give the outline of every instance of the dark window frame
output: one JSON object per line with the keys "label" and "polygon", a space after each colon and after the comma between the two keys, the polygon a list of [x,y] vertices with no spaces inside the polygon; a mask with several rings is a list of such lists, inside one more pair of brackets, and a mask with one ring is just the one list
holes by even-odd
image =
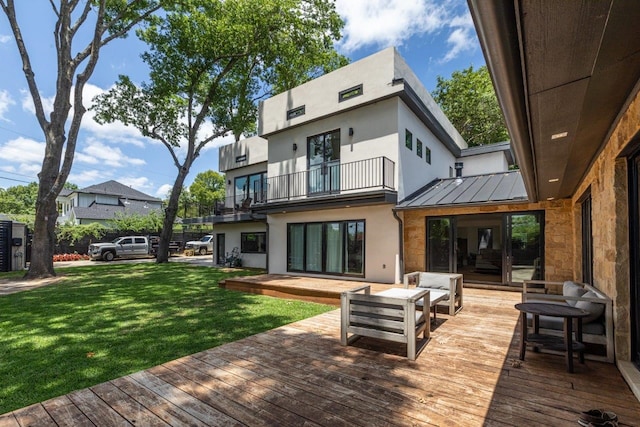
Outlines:
{"label": "dark window frame", "polygon": [[[293,272],[339,276],[348,277],[365,277],[366,267],[366,259],[365,255],[366,247],[366,219],[355,219],[353,220],[319,221],[314,222],[294,223],[287,223],[287,272]],[[327,267],[326,250],[327,246],[326,237],[326,228],[328,224],[333,224],[338,222],[342,229],[342,240],[341,244],[344,249],[343,257],[342,272],[338,273],[334,272],[328,272]],[[348,263],[347,242],[347,228],[350,223],[362,224],[363,243],[362,246],[362,273],[350,273],[346,272]],[[321,267],[320,271],[312,270],[307,270],[307,229],[309,225],[316,225],[321,223],[322,227],[321,237],[322,243]],[[302,259],[302,269],[293,269],[290,262],[291,256],[290,231],[293,226],[303,226],[303,239],[302,246],[303,250]]]}
{"label": "dark window frame", "polygon": [[[266,254],[267,250],[266,245],[266,232],[241,232],[241,248],[239,252],[249,254]],[[260,239],[258,238],[256,240],[256,245],[259,247],[255,250],[248,250],[245,245],[246,245],[247,240],[246,240],[249,235],[253,235],[258,237],[262,237],[262,242],[263,250],[260,250]]]}
{"label": "dark window frame", "polygon": [[359,96],[363,95],[363,84],[360,84],[353,87],[344,90],[339,92],[339,94],[338,101],[341,102],[346,101]]}
{"label": "dark window frame", "polygon": [[291,119],[305,115],[306,105],[301,105],[303,106],[296,107],[289,110],[288,110],[286,114],[287,120],[291,120]]}
{"label": "dark window frame", "polygon": [[423,157],[423,144],[421,140],[420,139],[416,139],[416,155],[421,158]]}
{"label": "dark window frame", "polygon": [[412,132],[407,129],[405,129],[405,147],[411,150],[412,152],[413,148],[413,136]]}
{"label": "dark window frame", "polygon": [[424,150],[425,157],[426,163],[427,163],[431,165],[431,150],[425,143]]}
{"label": "dark window frame", "polygon": [[593,284],[593,253],[592,212],[592,199],[590,187],[580,199],[581,211],[581,239],[582,247],[581,251],[582,273],[582,282],[585,283]]}
{"label": "dark window frame", "polygon": [[[253,192],[253,188],[248,188],[251,181],[251,177],[258,176],[262,176],[259,180],[262,184],[260,195],[266,194],[267,171],[238,176],[234,178],[233,197],[234,203],[236,204],[247,199],[247,198],[252,196]],[[247,187],[245,191],[244,197],[242,199],[238,199],[237,188],[238,190],[237,181],[246,177],[247,183]],[[254,203],[261,200],[252,200]]]}

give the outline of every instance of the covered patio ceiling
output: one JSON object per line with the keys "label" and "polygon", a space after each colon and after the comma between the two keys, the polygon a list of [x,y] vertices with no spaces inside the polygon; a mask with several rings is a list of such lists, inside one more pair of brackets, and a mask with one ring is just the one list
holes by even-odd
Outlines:
{"label": "covered patio ceiling", "polygon": [[580,182],[606,141],[621,112],[631,96],[637,92],[640,73],[640,1],[634,0],[525,0],[501,1],[467,0],[507,124],[530,201],[558,199],[573,196]]}

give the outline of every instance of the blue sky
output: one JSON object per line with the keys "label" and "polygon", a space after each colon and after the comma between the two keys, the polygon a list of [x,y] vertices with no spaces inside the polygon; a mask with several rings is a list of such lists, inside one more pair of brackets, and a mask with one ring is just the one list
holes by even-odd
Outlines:
{"label": "blue sky", "polygon": [[[452,72],[473,65],[475,69],[485,63],[465,0],[336,0],[336,7],[345,22],[342,39],[336,46],[337,50],[354,61],[390,46],[395,46],[430,92],[436,87],[436,76],[449,77]],[[112,179],[154,196],[164,198],[174,182],[177,171],[166,148],[151,140],[142,137],[136,130],[117,123],[104,126],[97,125],[88,112],[84,118],[71,174],[68,181],[83,187]],[[5,15],[0,13],[0,152],[0,187],[4,188],[36,181],[44,151],[44,137],[36,120],[17,49]],[[18,1],[18,17],[36,75],[41,95],[46,103],[51,102],[55,93],[55,52],[52,35],[54,20],[49,0]],[[139,57],[145,46],[132,35],[128,39],[114,41],[102,50],[98,66],[85,90],[85,105],[89,105],[92,97],[110,88],[120,74],[127,74],[135,81],[144,81],[147,75],[146,69]],[[208,145],[194,164],[186,181],[187,187],[198,173],[209,169],[218,170],[218,146],[231,142],[232,138],[223,138]]]}

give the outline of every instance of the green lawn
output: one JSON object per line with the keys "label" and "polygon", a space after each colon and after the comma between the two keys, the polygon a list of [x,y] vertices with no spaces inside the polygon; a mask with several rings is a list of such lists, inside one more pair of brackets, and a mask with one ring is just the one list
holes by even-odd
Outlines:
{"label": "green lawn", "polygon": [[112,264],[61,269],[57,272],[66,277],[56,284],[28,291],[0,297],[0,414],[143,369],[334,309],[330,306],[267,297],[224,290],[217,286],[218,281],[227,277],[252,273],[248,271],[228,273],[213,268],[177,263],[145,264]]}

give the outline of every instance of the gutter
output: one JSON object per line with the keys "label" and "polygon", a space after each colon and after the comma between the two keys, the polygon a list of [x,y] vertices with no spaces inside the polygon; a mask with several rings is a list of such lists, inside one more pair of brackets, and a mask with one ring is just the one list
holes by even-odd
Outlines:
{"label": "gutter", "polygon": [[521,54],[523,50],[519,15],[519,11],[515,2],[476,0],[467,0],[477,34],[479,39],[502,112],[511,138],[512,144],[522,175],[527,193],[531,202],[539,201],[536,161],[531,128],[526,75],[526,65]]}
{"label": "gutter", "polygon": [[398,215],[395,207],[392,211],[394,218],[398,221],[399,239],[399,269],[400,277],[396,279],[401,279],[404,274],[404,255],[403,240],[404,242],[403,235],[403,224],[402,220]]}

